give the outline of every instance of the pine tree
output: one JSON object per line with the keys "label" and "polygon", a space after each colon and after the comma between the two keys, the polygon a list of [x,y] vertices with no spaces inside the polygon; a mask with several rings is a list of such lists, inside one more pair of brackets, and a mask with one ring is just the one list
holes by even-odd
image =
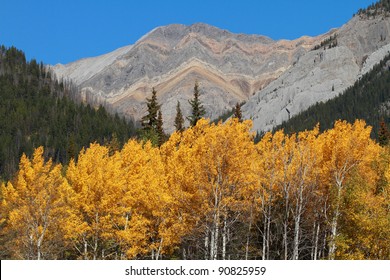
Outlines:
{"label": "pine tree", "polygon": [[237,103],[234,109],[234,113],[233,117],[238,119],[240,123],[241,121],[242,123],[242,117],[241,106],[237,101]]}
{"label": "pine tree", "polygon": [[380,126],[378,134],[378,140],[380,145],[382,146],[386,146],[389,142],[390,137],[390,133],[387,127],[385,121],[384,123],[383,117],[380,122]]}
{"label": "pine tree", "polygon": [[149,131],[157,128],[157,116],[158,112],[160,109],[161,105],[158,103],[157,98],[157,93],[155,89],[153,87],[152,92],[152,96],[153,97],[145,99],[147,100],[147,114],[143,117],[142,118],[142,124],[144,131]]}
{"label": "pine tree", "polygon": [[195,126],[198,121],[199,120],[206,114],[205,110],[199,99],[200,94],[198,82],[195,82],[194,91],[194,99],[189,101],[190,104],[192,108],[192,115],[189,117],[186,118],[190,121],[190,126]]}
{"label": "pine tree", "polygon": [[182,132],[183,130],[184,132],[184,119],[181,110],[180,106],[180,102],[178,100],[176,108],[175,126],[176,131]]}
{"label": "pine tree", "polygon": [[161,110],[158,111],[157,125],[156,130],[158,137],[158,145],[159,147],[164,143],[165,139],[165,134],[163,128],[163,122]]}

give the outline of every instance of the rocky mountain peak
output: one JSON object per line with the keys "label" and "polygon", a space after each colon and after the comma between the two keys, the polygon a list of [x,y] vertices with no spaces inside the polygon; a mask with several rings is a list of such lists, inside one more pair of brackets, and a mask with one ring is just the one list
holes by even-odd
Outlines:
{"label": "rocky mountain peak", "polygon": [[[161,103],[165,130],[172,133],[177,101],[181,102],[184,115],[190,115],[190,107],[187,100],[191,99],[195,81],[199,81],[201,92],[201,100],[207,110],[207,117],[213,119],[230,109],[238,102],[247,102],[242,111],[245,117],[253,119],[255,130],[269,129],[287,118],[286,107],[294,115],[316,102],[325,100],[333,97],[358,79],[362,68],[368,69],[367,63],[373,64],[387,50],[383,49],[390,43],[390,21],[388,17],[369,19],[355,16],[350,22],[338,29],[333,29],[327,33],[316,37],[305,36],[294,40],[283,40],[275,41],[265,36],[237,34],[203,23],[198,23],[188,26],[180,24],[174,24],[156,28],[144,36],[132,46],[125,47],[103,56],[54,67],[58,77],[73,78],[81,90],[81,98],[86,102],[97,104],[105,104],[111,111],[139,120],[145,113],[145,99],[150,96],[152,87],[156,89],[159,102]],[[332,35],[331,44],[320,44],[328,41]],[[315,49],[319,44],[321,48]]]}

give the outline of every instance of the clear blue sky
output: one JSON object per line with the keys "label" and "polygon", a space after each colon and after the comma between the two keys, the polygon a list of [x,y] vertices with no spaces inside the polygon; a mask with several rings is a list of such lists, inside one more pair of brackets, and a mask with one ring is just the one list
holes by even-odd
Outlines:
{"label": "clear blue sky", "polygon": [[140,0],[103,0],[0,0],[0,44],[7,46],[14,46],[24,51],[29,59],[34,58],[47,64],[67,63],[81,58],[95,56],[109,52],[123,46],[135,43],[140,37],[156,27],[175,23],[190,24],[201,22],[213,25],[236,33],[257,34],[265,35],[275,39],[294,39],[304,35],[316,35],[326,32],[333,27],[339,27],[348,21],[359,8],[365,8],[375,0],[329,0],[325,1],[301,0],[239,0],[235,1],[227,0],[162,0],[158,1]]}

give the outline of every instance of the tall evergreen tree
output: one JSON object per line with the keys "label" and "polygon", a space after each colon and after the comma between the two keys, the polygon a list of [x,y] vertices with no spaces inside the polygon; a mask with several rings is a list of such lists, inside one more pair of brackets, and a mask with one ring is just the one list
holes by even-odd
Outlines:
{"label": "tall evergreen tree", "polygon": [[200,94],[198,82],[195,82],[194,91],[194,99],[189,101],[190,104],[192,108],[192,115],[186,118],[189,120],[190,124],[190,126],[195,126],[198,121],[199,120],[204,116],[206,112],[204,108],[199,99]]}
{"label": "tall evergreen tree", "polygon": [[176,108],[175,126],[176,131],[182,132],[183,130],[184,132],[184,118],[182,114],[180,106],[180,102],[178,100]]}
{"label": "tall evergreen tree", "polygon": [[144,131],[149,131],[153,129],[155,130],[157,127],[157,117],[158,112],[160,109],[161,105],[158,103],[157,98],[157,93],[155,89],[153,87],[152,92],[152,96],[153,97],[145,99],[147,100],[147,114],[143,117],[142,118],[142,124]]}
{"label": "tall evergreen tree", "polygon": [[241,123],[242,121],[242,117],[241,106],[237,101],[237,103],[234,109],[234,113],[233,117],[238,119]]}
{"label": "tall evergreen tree", "polygon": [[165,141],[165,134],[163,128],[163,122],[161,110],[159,110],[158,113],[157,121],[157,125],[156,130],[158,138],[158,146],[160,147]]}
{"label": "tall evergreen tree", "polygon": [[378,141],[381,146],[386,146],[389,142],[390,137],[390,133],[385,122],[383,118],[382,118],[380,122],[380,127],[378,133]]}

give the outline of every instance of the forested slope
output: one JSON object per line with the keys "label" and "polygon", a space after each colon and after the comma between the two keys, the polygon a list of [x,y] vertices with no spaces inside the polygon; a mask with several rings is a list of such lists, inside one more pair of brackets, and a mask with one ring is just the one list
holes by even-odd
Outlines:
{"label": "forested slope", "polygon": [[95,108],[75,103],[71,97],[75,95],[75,89],[71,86],[57,81],[42,63],[38,63],[34,60],[27,62],[23,52],[13,47],[9,48],[2,46],[0,50],[0,178],[10,178],[17,169],[20,158],[23,152],[30,156],[35,148],[45,146],[45,158],[51,157],[55,162],[67,163],[71,157],[75,157],[83,147],[94,141],[101,143],[111,140],[112,136],[122,143],[135,134],[134,126],[118,116],[110,116],[103,107]]}
{"label": "forested slope", "polygon": [[275,130],[282,128],[287,132],[296,132],[311,128],[319,122],[322,131],[333,127],[335,121],[341,119],[353,122],[357,119],[364,119],[367,123],[373,127],[372,136],[377,137],[379,129],[380,121],[383,119],[385,123],[389,124],[390,120],[390,55],[388,55],[368,73],[364,75],[352,86],[335,98],[323,103],[318,103],[307,110],[293,117],[288,121],[277,127]]}

